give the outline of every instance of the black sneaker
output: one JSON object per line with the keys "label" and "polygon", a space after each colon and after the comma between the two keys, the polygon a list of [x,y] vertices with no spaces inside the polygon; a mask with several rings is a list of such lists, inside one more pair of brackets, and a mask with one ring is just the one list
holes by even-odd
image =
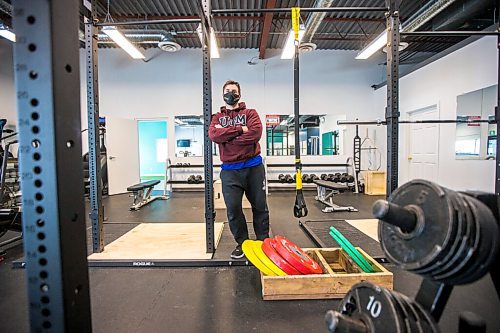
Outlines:
{"label": "black sneaker", "polygon": [[236,259],[240,259],[244,257],[244,254],[241,245],[237,245],[237,246],[233,251],[231,254],[231,258]]}

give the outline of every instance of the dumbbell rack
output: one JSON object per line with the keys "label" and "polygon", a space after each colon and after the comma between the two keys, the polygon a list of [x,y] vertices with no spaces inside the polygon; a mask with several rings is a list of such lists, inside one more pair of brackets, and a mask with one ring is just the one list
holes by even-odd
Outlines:
{"label": "dumbbell rack", "polygon": [[[186,180],[173,180],[174,176],[173,175],[173,169],[204,169],[204,165],[200,164],[188,164],[184,163],[178,164],[173,164],[167,159],[166,171],[165,192],[170,194],[173,190],[173,186],[171,185],[178,184],[194,185],[189,188],[196,189],[203,189],[204,187],[203,178],[200,183],[191,183]],[[213,168],[220,168],[220,165],[214,165]],[[203,171],[200,171],[199,174],[202,175]]]}
{"label": "dumbbell rack", "polygon": [[[327,164],[328,163],[323,164],[319,163],[302,163],[303,170],[305,168],[334,168],[345,167],[347,173],[350,166],[352,165],[344,163],[338,164],[333,163]],[[273,188],[279,188],[288,189],[295,188],[295,181],[291,183],[284,183],[277,179],[271,179],[270,180],[268,176],[267,179],[268,184],[280,184],[280,186],[276,186]],[[295,173],[295,164],[277,163],[267,164],[267,168],[289,168],[294,171],[290,171],[292,174],[292,178]],[[314,183],[303,183],[303,188],[315,189],[316,187]],[[303,174],[311,174],[304,171]]]}

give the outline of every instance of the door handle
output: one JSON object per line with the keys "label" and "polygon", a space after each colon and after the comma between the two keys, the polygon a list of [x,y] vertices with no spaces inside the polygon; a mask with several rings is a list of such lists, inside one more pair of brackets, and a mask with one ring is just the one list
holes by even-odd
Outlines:
{"label": "door handle", "polygon": [[109,156],[109,160],[113,160],[117,158],[114,156]]}
{"label": "door handle", "polygon": [[408,156],[408,160],[412,160],[414,158],[412,156]]}

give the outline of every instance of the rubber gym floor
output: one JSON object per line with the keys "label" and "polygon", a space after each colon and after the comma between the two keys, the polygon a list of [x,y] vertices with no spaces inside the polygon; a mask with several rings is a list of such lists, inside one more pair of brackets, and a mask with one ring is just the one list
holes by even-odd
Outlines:
{"label": "rubber gym floor", "polygon": [[[260,280],[257,268],[243,267],[193,268],[93,268],[89,269],[91,292],[93,332],[326,332],[323,318],[326,311],[338,307],[339,300],[277,301],[263,301],[261,297]],[[136,224],[118,225],[113,222],[168,222],[203,221],[204,195],[200,192],[175,192],[169,201],[156,201],[137,212],[128,211],[131,200],[126,194],[104,198],[105,214],[108,219],[104,228],[107,244]],[[0,332],[29,332],[29,325],[26,286],[23,269],[11,269],[11,262],[22,257],[22,245],[9,249],[0,267]],[[489,332],[500,332],[500,319],[493,309],[498,309],[500,305],[489,275],[471,285],[455,287],[439,324],[443,332],[457,332],[458,314],[467,310],[476,312],[486,320]],[[274,234],[284,235],[303,247],[313,247],[313,244],[300,228],[292,212],[294,192],[270,192],[268,201],[271,217],[271,227]],[[356,219],[371,218],[371,204],[378,198],[359,194],[345,193],[335,197],[336,203],[354,205],[360,212],[326,214],[321,212],[322,205],[313,200],[315,192],[305,191],[309,214],[307,219]],[[421,281],[419,277],[386,264],[394,273],[394,289],[411,297],[415,295]],[[218,213],[217,222],[226,220],[225,215]]]}

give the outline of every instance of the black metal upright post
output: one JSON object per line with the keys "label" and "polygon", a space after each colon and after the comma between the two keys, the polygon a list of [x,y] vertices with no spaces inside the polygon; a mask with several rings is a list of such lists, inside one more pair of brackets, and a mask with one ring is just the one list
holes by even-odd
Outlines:
{"label": "black metal upright post", "polygon": [[399,27],[400,23],[399,12],[399,5],[402,0],[386,0],[389,11],[387,14],[387,32],[388,36],[387,65],[387,104],[386,109],[387,137],[387,177],[386,190],[387,198],[398,186],[398,156],[399,134],[399,77],[399,48],[400,40]]}
{"label": "black metal upright post", "polygon": [[[497,81],[498,79],[497,86],[497,106],[495,110],[496,130],[496,157],[495,192],[497,196],[500,196],[500,34],[497,38],[498,58],[498,74]],[[497,28],[497,32],[500,32],[500,22]]]}
{"label": "black metal upright post", "polygon": [[202,45],[203,67],[203,107],[204,129],[204,167],[205,189],[205,211],[206,233],[206,245],[207,253],[215,253],[214,224],[215,220],[213,178],[213,169],[212,142],[208,135],[212,114],[211,68],[210,47],[210,14],[211,16],[210,0],[203,0],[201,5],[200,12],[202,32]]}
{"label": "black metal upright post", "polygon": [[[98,77],[98,47],[97,42],[98,28],[92,24],[85,24],[85,39],[87,98],[88,126],[88,140],[89,174],[90,186],[89,190],[90,202],[90,217],[92,225],[92,241],[93,253],[98,253],[104,251],[103,223],[104,217],[104,210],[102,200],[102,186],[101,163],[99,128],[99,100]],[[93,23],[97,16],[97,10],[96,1],[92,0],[90,10],[91,14],[91,18],[85,18],[86,23]]]}
{"label": "black metal upright post", "polygon": [[20,152],[21,185],[23,192],[23,213],[24,249],[26,265],[26,276],[31,332],[91,332],[91,320],[86,240],[86,224],[83,187],[83,171],[81,165],[81,138],[79,56],[79,0],[15,0],[13,20],[17,38],[14,49]]}

